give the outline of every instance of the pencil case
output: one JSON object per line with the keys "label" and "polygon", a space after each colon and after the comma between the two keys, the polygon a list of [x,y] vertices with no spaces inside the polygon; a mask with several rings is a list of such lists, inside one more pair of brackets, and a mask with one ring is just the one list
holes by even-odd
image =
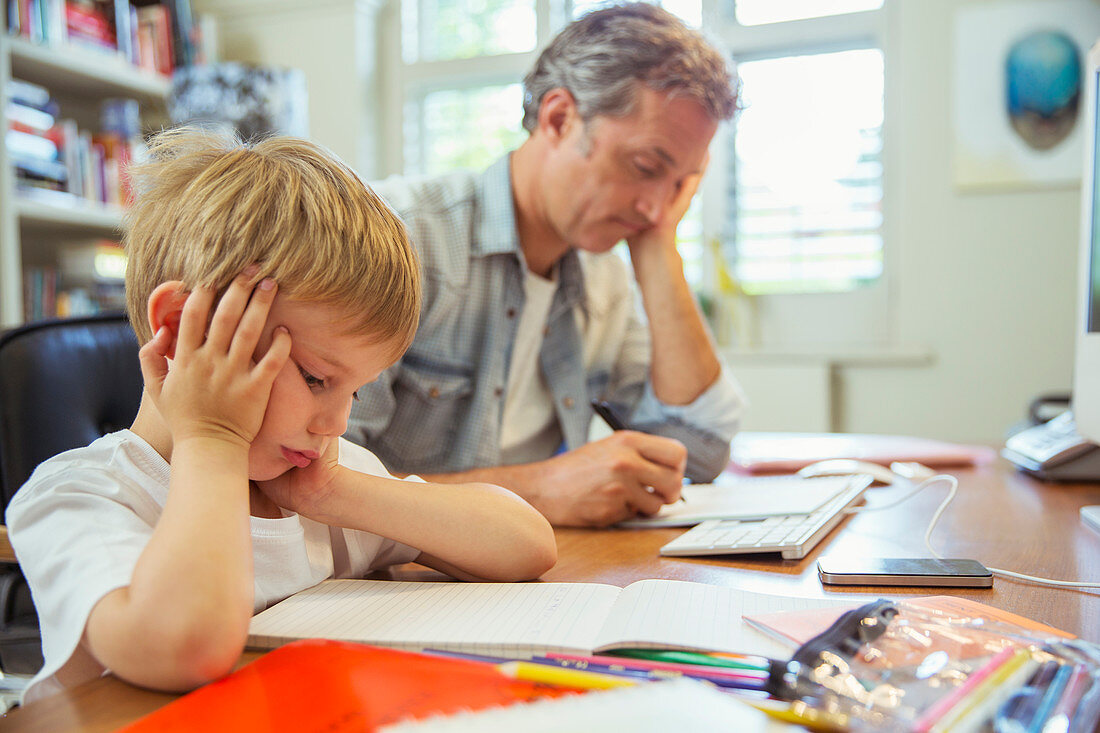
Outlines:
{"label": "pencil case", "polygon": [[995,731],[999,733],[1070,733],[1094,731],[1100,718],[1100,647],[1047,628],[1032,627],[940,609],[923,608],[918,602],[878,600],[842,614],[828,629],[799,647],[775,687],[776,696],[808,705],[851,731],[904,731],[932,733],[967,731]]}

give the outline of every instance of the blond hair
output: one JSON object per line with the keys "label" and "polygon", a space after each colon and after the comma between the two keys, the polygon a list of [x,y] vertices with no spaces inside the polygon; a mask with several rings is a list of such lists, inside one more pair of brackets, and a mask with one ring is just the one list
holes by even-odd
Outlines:
{"label": "blond hair", "polygon": [[417,260],[402,222],[349,168],[317,144],[290,137],[272,137],[246,145],[231,133],[186,126],[158,133],[150,141],[147,161],[130,167],[136,200],[125,216],[124,246],[127,252],[126,295],[130,320],[141,344],[152,338],[146,315],[148,297],[159,284],[179,279],[187,289],[206,284],[221,293],[238,273],[254,262],[260,266],[255,278],[274,277],[282,294],[292,299],[334,306],[343,312],[347,332],[397,341],[402,352],[411,342],[419,319],[421,285]]}

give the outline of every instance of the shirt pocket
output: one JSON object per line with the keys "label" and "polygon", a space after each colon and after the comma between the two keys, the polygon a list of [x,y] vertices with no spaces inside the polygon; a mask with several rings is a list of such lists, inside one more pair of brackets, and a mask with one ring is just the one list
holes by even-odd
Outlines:
{"label": "shirt pocket", "polygon": [[455,438],[467,414],[473,390],[473,380],[470,374],[449,373],[404,365],[394,383],[393,389],[396,405],[392,420],[380,439],[394,465],[403,471],[425,473],[454,470],[457,464],[448,453],[456,448]]}

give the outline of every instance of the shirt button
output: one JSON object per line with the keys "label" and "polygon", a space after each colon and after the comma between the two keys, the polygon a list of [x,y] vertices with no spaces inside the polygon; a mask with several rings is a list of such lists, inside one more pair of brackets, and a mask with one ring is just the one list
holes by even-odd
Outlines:
{"label": "shirt button", "polygon": [[550,329],[549,327],[544,327],[542,330],[542,335],[545,337],[549,335]]}
{"label": "shirt button", "polygon": [[494,389],[494,395],[498,398],[502,396],[504,391],[502,387],[498,387]]}
{"label": "shirt button", "polygon": [[506,312],[507,317],[510,319],[514,318],[516,315],[516,309],[514,308],[508,308]]}
{"label": "shirt button", "polygon": [[433,399],[438,397],[440,393],[439,387],[432,386],[429,390],[428,395]]}
{"label": "shirt button", "polygon": [[573,398],[569,397],[565,397],[562,401],[564,408],[570,409],[574,406],[574,402]]}

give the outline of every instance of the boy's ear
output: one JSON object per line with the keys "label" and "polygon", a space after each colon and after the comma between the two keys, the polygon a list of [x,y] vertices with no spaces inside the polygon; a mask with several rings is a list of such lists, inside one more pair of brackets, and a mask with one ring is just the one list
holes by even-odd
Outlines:
{"label": "boy's ear", "polygon": [[569,91],[560,87],[548,91],[543,97],[540,104],[538,115],[538,129],[554,143],[560,143],[572,130],[574,126],[581,123],[575,100]]}
{"label": "boy's ear", "polygon": [[148,301],[148,311],[147,315],[152,334],[156,334],[161,327],[167,327],[171,333],[171,343],[167,354],[168,358],[174,358],[174,351],[179,332],[180,321],[183,307],[189,294],[184,288],[184,284],[180,281],[169,281],[158,285],[150,295]]}

